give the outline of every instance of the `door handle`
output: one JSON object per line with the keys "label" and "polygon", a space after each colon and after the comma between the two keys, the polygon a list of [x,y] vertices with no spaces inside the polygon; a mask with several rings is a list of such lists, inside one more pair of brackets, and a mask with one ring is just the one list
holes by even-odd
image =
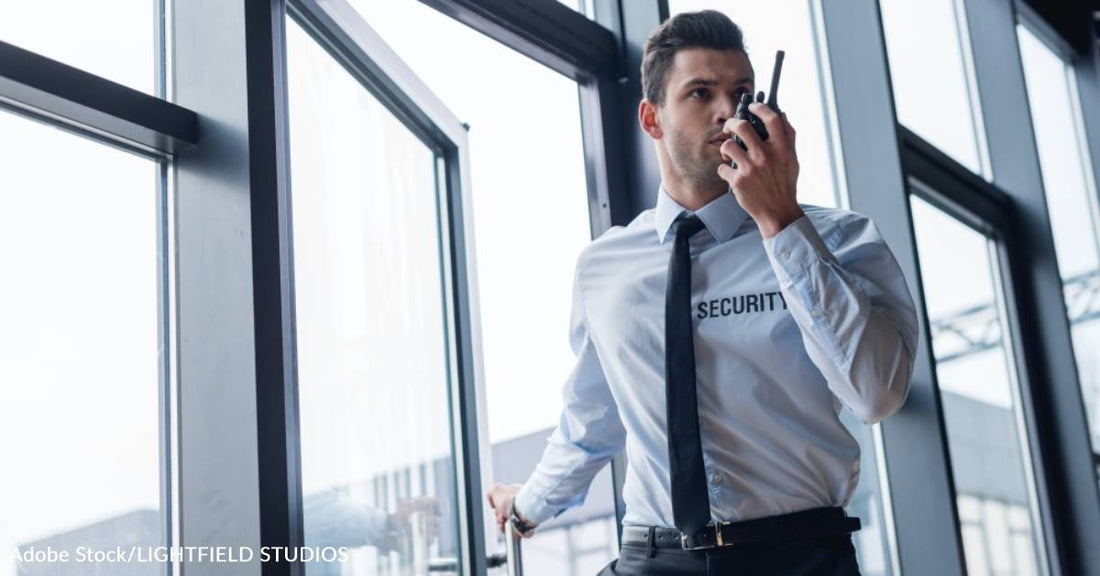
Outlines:
{"label": "door handle", "polygon": [[[506,566],[506,576],[523,576],[521,538],[517,538],[510,522],[505,532],[506,548],[505,552],[498,552],[487,557],[487,567],[491,569]],[[429,560],[427,567],[429,572],[443,572],[458,573],[459,569],[457,558],[440,558]]]}
{"label": "door handle", "polygon": [[523,576],[521,537],[517,537],[516,532],[512,526],[512,522],[510,519],[505,530],[507,576]]}

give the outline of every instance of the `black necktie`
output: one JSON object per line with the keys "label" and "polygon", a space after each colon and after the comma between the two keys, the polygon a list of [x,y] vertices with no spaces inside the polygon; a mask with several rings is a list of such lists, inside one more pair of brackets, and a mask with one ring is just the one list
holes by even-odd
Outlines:
{"label": "black necktie", "polygon": [[667,430],[671,483],[671,493],[674,521],[677,528],[686,534],[694,534],[710,523],[710,506],[702,453],[698,416],[693,331],[691,312],[691,264],[688,239],[703,228],[703,222],[693,215],[674,222],[675,239],[670,261],[666,294],[666,374]]}

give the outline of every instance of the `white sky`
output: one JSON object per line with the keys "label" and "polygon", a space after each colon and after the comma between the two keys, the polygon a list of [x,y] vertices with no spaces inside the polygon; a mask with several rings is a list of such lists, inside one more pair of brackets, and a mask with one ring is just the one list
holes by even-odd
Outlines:
{"label": "white sky", "polygon": [[[0,284],[0,380],[12,390],[0,406],[0,459],[17,472],[0,477],[0,549],[138,508],[158,508],[155,163],[1,112],[0,117],[0,265],[7,281]],[[304,457],[309,488],[363,477],[390,466],[425,460],[447,450],[444,370],[433,216],[430,154],[367,96],[305,43],[292,37],[303,50],[291,54],[292,154],[294,180]],[[560,408],[560,386],[572,365],[566,330],[575,255],[590,241],[576,84],[412,0],[352,2],[461,121],[469,123],[473,198],[491,440],[498,441],[554,425]],[[110,11],[101,3],[0,1],[0,39],[153,94],[153,12],[150,0],[110,0]],[[953,24],[943,23],[949,0],[921,3],[925,10],[910,12],[906,1],[883,0],[899,119],[976,171],[978,163],[957,43],[922,41],[930,35],[952,38]],[[818,79],[805,3],[790,0],[776,3],[723,3],[743,27],[761,88],[766,90],[776,47],[787,51],[779,101],[799,130],[802,202],[833,204]],[[1026,72],[1036,108],[1041,156],[1063,276],[1096,267],[1098,258],[1080,157],[1072,155],[1072,118],[1065,113],[1064,73],[1055,58],[1026,33],[1021,36]],[[982,238],[922,206],[914,210],[931,316],[990,298]],[[977,385],[1004,371],[1004,356],[990,352],[941,368],[942,385],[999,405],[1012,401],[1005,384]],[[1100,331],[1077,331],[1079,359],[1100,344]],[[670,1],[674,13],[718,2]],[[396,434],[415,420],[417,434]]]}

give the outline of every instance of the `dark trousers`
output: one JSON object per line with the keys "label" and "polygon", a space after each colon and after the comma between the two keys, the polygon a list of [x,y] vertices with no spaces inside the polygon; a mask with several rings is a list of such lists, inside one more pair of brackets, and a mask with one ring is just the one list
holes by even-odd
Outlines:
{"label": "dark trousers", "polygon": [[644,544],[624,544],[621,550],[620,557],[602,570],[598,576],[860,576],[855,550],[849,534],[832,538],[794,541],[777,544],[744,544],[699,551],[686,551],[674,548],[655,548],[649,551]]}

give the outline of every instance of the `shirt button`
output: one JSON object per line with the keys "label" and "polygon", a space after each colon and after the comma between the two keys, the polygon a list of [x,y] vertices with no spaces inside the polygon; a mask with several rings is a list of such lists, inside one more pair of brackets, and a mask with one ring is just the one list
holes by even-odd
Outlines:
{"label": "shirt button", "polygon": [[790,255],[789,251],[785,250],[783,250],[780,255],[783,260],[788,260],[790,256]]}
{"label": "shirt button", "polygon": [[717,472],[712,475],[711,482],[713,485],[717,485],[721,483],[722,481],[722,477],[720,473]]}
{"label": "shirt button", "polygon": [[811,312],[811,316],[815,317],[820,317],[823,315],[822,314],[821,310],[817,309],[813,309]]}

